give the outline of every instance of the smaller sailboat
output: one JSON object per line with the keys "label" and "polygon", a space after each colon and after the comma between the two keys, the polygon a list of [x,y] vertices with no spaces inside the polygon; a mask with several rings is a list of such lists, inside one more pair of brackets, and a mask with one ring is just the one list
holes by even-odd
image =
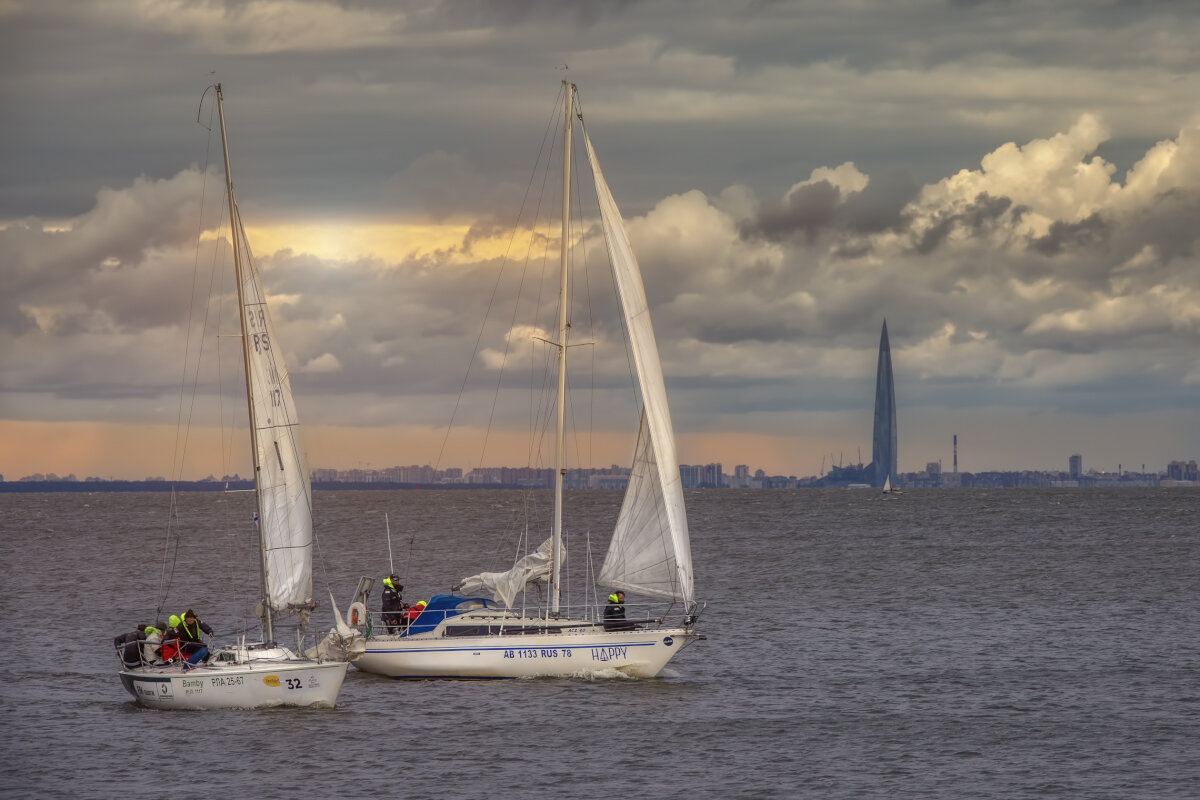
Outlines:
{"label": "smaller sailboat", "polygon": [[[162,709],[190,709],[255,708],[277,706],[334,706],[348,668],[348,662],[305,657],[275,642],[275,614],[294,613],[299,617],[298,628],[304,628],[312,608],[312,549],[311,484],[303,453],[291,387],[257,267],[251,257],[233,193],[220,84],[214,86],[220,125],[240,319],[244,374],[248,404],[250,440],[255,478],[256,518],[261,548],[263,642],[247,643],[244,637],[236,644],[215,649],[206,661],[193,666],[180,662],[123,667],[119,675],[125,688],[142,705]],[[346,629],[339,617],[339,629]]]}
{"label": "smaller sailboat", "polygon": [[883,494],[888,495],[899,494],[903,492],[899,489],[894,487],[891,481],[890,474],[885,479],[882,489]]}
{"label": "smaller sailboat", "polygon": [[[595,583],[613,591],[602,613],[599,604],[571,609],[560,605],[565,547],[563,535],[564,421],[566,402],[566,361],[571,327],[568,315],[567,265],[570,242],[571,135],[574,118],[583,119],[574,102],[574,84],[564,81],[562,221],[557,342],[548,343],[557,351],[555,406],[556,421],[553,518],[550,537],[503,572],[484,572],[461,580],[452,594],[434,595],[409,624],[397,630],[375,623],[355,668],[395,678],[502,678],[591,675],[610,671],[633,677],[655,677],[680,650],[705,637],[694,629],[702,603],[696,601],[687,520],[664,379],[640,270],[619,211],[601,171],[586,128],[581,129],[594,182],[623,325],[628,334],[640,404],[640,419],[628,485],[605,559]],[[671,604],[663,612],[625,619],[623,591]],[[350,610],[350,622],[362,621],[372,578],[362,578]],[[516,598],[527,587],[548,587],[547,603],[540,607],[523,607]]]}

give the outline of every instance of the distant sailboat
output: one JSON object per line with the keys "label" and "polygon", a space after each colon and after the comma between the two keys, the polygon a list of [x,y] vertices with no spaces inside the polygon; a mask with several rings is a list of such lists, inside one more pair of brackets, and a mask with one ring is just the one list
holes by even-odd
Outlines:
{"label": "distant sailboat", "polygon": [[893,487],[889,474],[885,479],[882,489],[882,493],[886,495],[903,493],[900,489]]}
{"label": "distant sailboat", "polygon": [[[564,81],[564,170],[558,330],[557,352],[556,457],[553,520],[551,537],[505,572],[482,573],[462,580],[452,595],[436,595],[412,622],[399,632],[385,634],[383,625],[376,625],[355,668],[396,678],[498,678],[577,675],[612,669],[635,677],[654,677],[683,648],[703,637],[694,630],[699,607],[694,595],[692,563],[686,515],[664,380],[640,271],[620,214],[602,174],[586,129],[581,129],[590,162],[625,328],[628,332],[642,404],[640,426],[629,483],[597,585],[670,601],[680,616],[668,623],[663,617],[621,621],[603,618],[597,606],[567,612],[559,606],[565,551],[562,533],[567,349],[569,332],[567,275],[571,132],[576,112],[574,85]],[[515,598],[526,586],[549,585],[546,607],[514,609]],[[351,622],[364,613],[370,578],[363,578],[351,609]]]}
{"label": "distant sailboat", "polygon": [[306,616],[312,609],[312,530],[310,482],[299,439],[299,428],[290,382],[257,267],[249,255],[230,176],[221,87],[215,86],[225,164],[226,182],[240,316],[243,361],[255,479],[256,517],[260,540],[264,637],[262,643],[240,643],[215,649],[206,662],[189,668],[182,662],[125,667],[119,672],[123,685],[142,705],[163,709],[256,708],[274,706],[334,706],[349,665],[344,661],[329,661],[303,657],[274,641],[273,616],[286,611]]}

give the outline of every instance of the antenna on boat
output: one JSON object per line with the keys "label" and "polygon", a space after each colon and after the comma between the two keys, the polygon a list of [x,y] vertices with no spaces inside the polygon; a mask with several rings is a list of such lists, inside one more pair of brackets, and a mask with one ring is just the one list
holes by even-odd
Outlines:
{"label": "antenna on boat", "polygon": [[385,526],[386,530],[389,555],[389,575],[395,574],[393,560],[392,548],[390,536],[390,525],[386,511],[385,514]]}

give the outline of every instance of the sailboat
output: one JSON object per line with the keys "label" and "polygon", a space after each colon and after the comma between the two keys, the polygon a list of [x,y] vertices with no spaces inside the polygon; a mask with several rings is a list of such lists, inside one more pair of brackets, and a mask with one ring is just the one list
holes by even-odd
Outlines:
{"label": "sailboat", "polygon": [[[694,630],[700,609],[695,597],[688,526],[663,375],[640,271],[619,211],[605,181],[586,128],[582,128],[624,324],[628,332],[641,400],[640,426],[628,485],[597,585],[671,603],[663,615],[605,621],[598,604],[573,611],[560,606],[564,550],[563,536],[564,428],[568,339],[568,262],[572,124],[576,115],[575,86],[564,80],[562,223],[559,287],[558,340],[548,344],[557,350],[557,374],[554,502],[551,535],[540,547],[518,560],[508,571],[481,573],[462,580],[452,594],[436,595],[405,628],[389,633],[373,619],[363,654],[353,662],[358,670],[399,678],[499,678],[588,675],[613,671],[634,677],[655,677],[680,650],[705,637]],[[526,587],[548,585],[547,601],[541,608],[515,607],[516,595]],[[350,621],[363,618],[371,579],[363,578],[351,608]]]}
{"label": "sailboat", "polygon": [[882,489],[882,493],[886,495],[903,493],[900,489],[893,487],[889,474],[885,479]]}
{"label": "sailboat", "polygon": [[275,641],[275,616],[282,613],[296,613],[303,628],[312,609],[312,531],[310,475],[304,458],[290,381],[267,306],[259,272],[252,259],[234,198],[220,84],[215,89],[224,160],[231,235],[240,317],[243,365],[248,404],[250,440],[255,477],[256,519],[261,547],[260,571],[263,642],[247,643],[244,638],[232,645],[216,648],[206,661],[189,668],[181,662],[124,667],[119,674],[123,685],[141,705],[163,709],[260,708],[274,706],[334,706],[348,668],[348,662],[305,657]]}

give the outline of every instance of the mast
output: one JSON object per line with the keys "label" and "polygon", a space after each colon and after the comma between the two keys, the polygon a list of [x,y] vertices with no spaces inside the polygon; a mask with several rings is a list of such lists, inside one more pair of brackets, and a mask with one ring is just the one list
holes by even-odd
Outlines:
{"label": "mast", "polygon": [[250,344],[246,329],[246,315],[243,293],[243,268],[238,241],[240,226],[235,204],[223,108],[223,96],[219,82],[215,87],[221,134],[230,222],[230,233],[233,252],[241,334],[244,373],[251,439],[252,463],[254,471],[256,502],[256,527],[259,532],[260,558],[260,580],[265,627],[265,638],[268,643],[274,640],[271,610],[266,587],[266,545],[262,537],[262,499],[259,482],[260,473],[259,450],[256,444],[257,424],[252,394],[250,355]]}
{"label": "mast", "polygon": [[551,557],[552,567],[550,593],[552,614],[557,616],[559,611],[561,588],[562,514],[563,487],[565,472],[565,417],[566,359],[568,342],[567,291],[568,266],[572,123],[574,85],[564,79],[564,137],[563,162],[562,213],[560,251],[559,341],[558,366],[558,384],[556,410],[556,438],[554,508]]}

